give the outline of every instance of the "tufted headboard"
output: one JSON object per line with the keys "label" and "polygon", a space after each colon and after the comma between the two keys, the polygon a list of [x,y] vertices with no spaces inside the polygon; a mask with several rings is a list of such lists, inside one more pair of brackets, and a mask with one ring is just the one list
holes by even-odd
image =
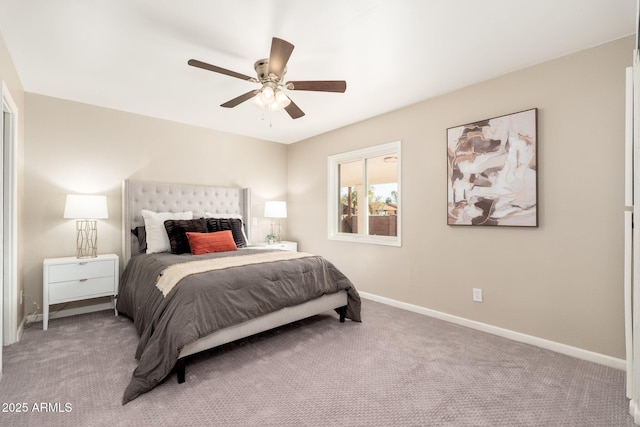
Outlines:
{"label": "tufted headboard", "polygon": [[237,214],[242,215],[246,235],[250,237],[250,224],[251,220],[250,209],[250,189],[156,182],[132,180],[124,180],[123,185],[123,217],[123,259],[125,267],[131,257],[139,253],[137,240],[131,231],[139,226],[144,226],[144,221],[141,215],[142,208],[157,212],[172,212],[193,211],[194,218],[203,217],[205,212],[221,214]]}

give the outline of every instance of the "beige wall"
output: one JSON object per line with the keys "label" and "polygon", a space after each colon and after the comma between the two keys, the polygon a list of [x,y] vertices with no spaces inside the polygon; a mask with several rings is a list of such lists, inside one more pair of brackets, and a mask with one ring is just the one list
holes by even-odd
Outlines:
{"label": "beige wall", "polygon": [[[298,241],[301,250],[323,254],[347,274],[359,290],[624,359],[623,288],[623,201],[625,68],[631,64],[632,38],[627,38],[520,71],[288,146],[289,184],[289,238]],[[446,128],[527,109],[538,107],[539,228],[452,227],[446,225]],[[402,141],[403,246],[399,248],[327,240],[327,155],[398,140]],[[472,303],[472,287],[484,289],[484,303]]]}
{"label": "beige wall", "polygon": [[[265,199],[285,198],[287,184],[286,145],[254,139],[64,100],[26,93],[26,124],[24,186],[25,190],[24,223],[24,288],[37,302],[42,303],[42,259],[50,257],[71,256],[75,254],[75,221],[62,219],[66,193],[94,193],[108,195],[109,220],[98,221],[98,253],[121,253],[121,183],[126,178],[211,185],[251,187],[252,191],[252,207],[254,215],[260,222],[252,238],[263,239],[268,226],[261,217]],[[27,314],[33,313],[33,307],[26,307]]]}
{"label": "beige wall", "polygon": [[[8,51],[2,34],[0,34],[0,81],[4,81],[18,109],[18,143],[17,150],[18,164],[16,165],[18,178],[18,196],[17,194],[18,204],[17,209],[19,219],[22,214],[23,174],[24,130],[25,116],[24,112],[25,100],[25,94],[21,83],[11,57]],[[22,288],[22,258],[21,254],[23,253],[22,245],[18,244],[18,284],[11,284],[18,287],[16,295],[18,299]],[[22,306],[18,306],[16,324],[20,324],[24,316]],[[18,219],[18,240],[20,243],[22,236],[22,221]]]}

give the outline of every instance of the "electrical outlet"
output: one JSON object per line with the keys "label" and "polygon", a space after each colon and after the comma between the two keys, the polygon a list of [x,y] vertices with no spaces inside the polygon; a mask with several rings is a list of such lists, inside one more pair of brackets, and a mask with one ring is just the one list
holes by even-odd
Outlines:
{"label": "electrical outlet", "polygon": [[483,302],[483,293],[482,289],[478,288],[473,288],[473,301],[476,302]]}
{"label": "electrical outlet", "polygon": [[258,219],[257,217],[253,217],[252,220],[252,225],[257,226],[258,224]]}

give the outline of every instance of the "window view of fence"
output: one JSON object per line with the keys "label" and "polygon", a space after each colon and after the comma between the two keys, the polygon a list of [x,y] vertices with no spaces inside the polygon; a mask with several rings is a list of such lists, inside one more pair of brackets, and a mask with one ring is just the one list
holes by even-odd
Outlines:
{"label": "window view of fence", "polygon": [[[398,197],[397,156],[389,155],[383,155],[362,160],[347,162],[339,164],[340,187],[339,218],[339,233],[365,233],[369,235],[392,236],[397,236],[398,222]],[[364,224],[366,220],[367,228],[358,224]]]}

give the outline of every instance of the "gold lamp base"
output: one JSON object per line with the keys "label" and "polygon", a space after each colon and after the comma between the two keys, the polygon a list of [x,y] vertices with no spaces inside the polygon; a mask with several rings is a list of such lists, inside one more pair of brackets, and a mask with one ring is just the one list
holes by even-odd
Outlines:
{"label": "gold lamp base", "polygon": [[77,238],[77,258],[93,258],[97,257],[97,220],[76,220]]}

